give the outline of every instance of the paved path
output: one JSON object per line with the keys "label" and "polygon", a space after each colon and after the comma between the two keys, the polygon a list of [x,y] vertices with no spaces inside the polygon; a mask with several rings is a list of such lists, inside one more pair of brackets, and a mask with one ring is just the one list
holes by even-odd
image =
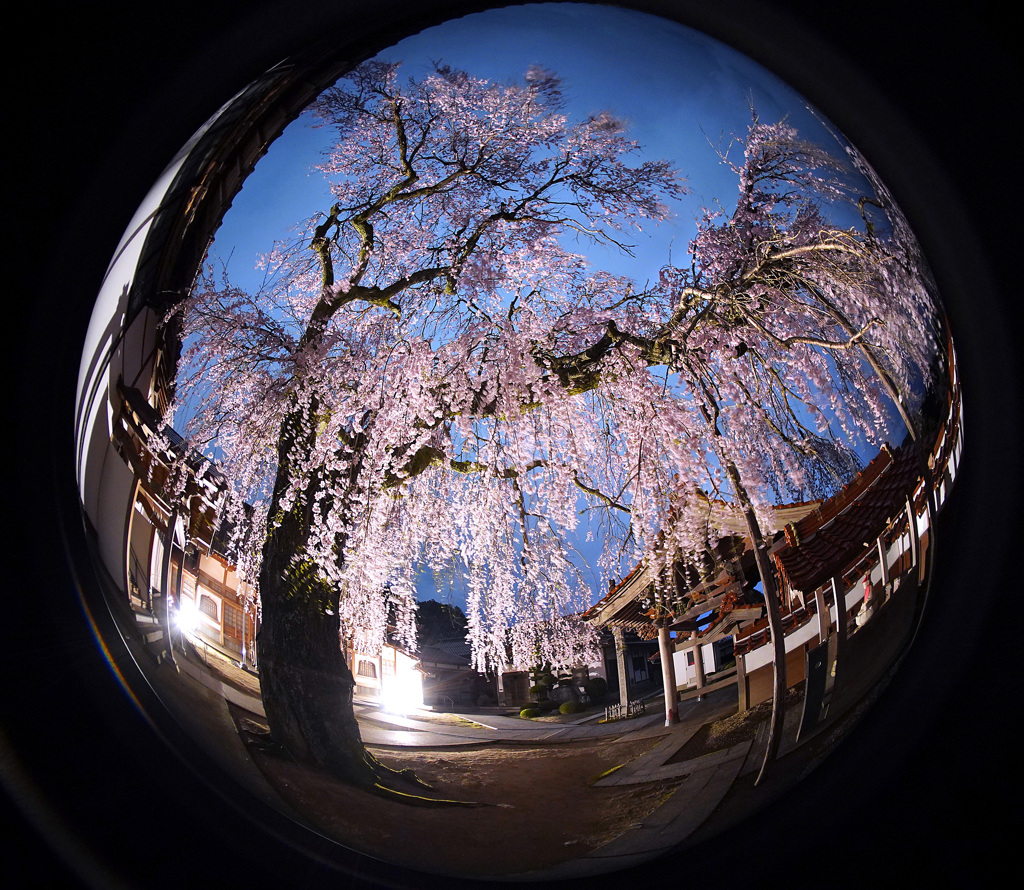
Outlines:
{"label": "paved path", "polygon": [[618,837],[580,858],[546,870],[528,873],[519,877],[535,881],[586,877],[632,867],[667,853],[701,826],[722,800],[739,774],[751,746],[750,741],[688,761],[669,764],[664,762],[680,749],[679,736],[673,733],[658,747],[640,759],[596,783],[600,786],[644,783],[665,780],[681,780],[667,798],[642,822],[630,824]]}
{"label": "paved path", "polygon": [[371,747],[399,746],[404,747],[449,747],[500,743],[521,744],[553,743],[600,738],[613,739],[664,723],[661,713],[610,723],[594,723],[592,714],[575,722],[551,723],[495,714],[458,714],[467,724],[446,724],[426,716],[418,719],[415,715],[399,716],[380,710],[374,706],[356,706],[356,715],[364,743]]}

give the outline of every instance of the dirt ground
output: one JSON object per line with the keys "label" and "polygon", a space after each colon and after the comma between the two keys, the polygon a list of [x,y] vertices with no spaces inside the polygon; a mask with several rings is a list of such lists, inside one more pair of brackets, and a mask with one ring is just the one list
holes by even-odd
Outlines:
{"label": "dirt ground", "polygon": [[410,787],[409,792],[463,801],[475,806],[409,806],[350,787],[254,743],[260,727],[235,715],[255,763],[281,798],[311,826],[351,848],[411,868],[462,877],[502,877],[551,866],[580,857],[644,820],[677,786],[672,782],[613,788],[594,787],[595,780],[616,767],[624,765],[659,743],[659,738],[624,741],[581,741],[531,746],[501,744],[442,750],[409,749],[373,751],[383,764],[398,769],[411,768],[435,790],[429,793]]}
{"label": "dirt ground", "polygon": [[[380,762],[397,770],[410,768],[434,790],[428,792],[409,785],[409,794],[460,801],[468,806],[410,806],[352,788],[260,745],[267,726],[257,717],[233,709],[234,719],[256,765],[283,801],[311,827],[353,849],[412,869],[469,878],[502,878],[549,867],[580,858],[642,822],[674,793],[681,779],[617,787],[594,787],[595,780],[640,756],[662,742],[663,736],[528,745],[502,743],[445,749],[373,749]],[[755,738],[759,726],[770,718],[771,702],[765,702],[745,712],[728,715],[701,727],[665,763],[681,763]],[[731,825],[763,804],[764,790],[745,788],[753,783],[753,775],[737,782],[699,835]],[[788,770],[802,770],[805,759],[821,755],[834,744],[833,732],[804,745],[804,757],[791,759]],[[787,711],[796,715],[803,699],[802,685],[786,694]],[[468,723],[458,715],[435,715],[427,719],[440,723]],[[785,778],[781,762],[773,774]],[[556,715],[542,722],[562,722]]]}
{"label": "dirt ground", "polygon": [[[744,741],[753,740],[760,724],[770,720],[772,711],[771,702],[767,700],[744,712],[736,713],[704,725],[678,750],[665,763],[680,763],[716,751],[725,749]],[[785,700],[785,707],[788,714],[792,715],[797,712],[803,700],[803,684],[788,691]]]}

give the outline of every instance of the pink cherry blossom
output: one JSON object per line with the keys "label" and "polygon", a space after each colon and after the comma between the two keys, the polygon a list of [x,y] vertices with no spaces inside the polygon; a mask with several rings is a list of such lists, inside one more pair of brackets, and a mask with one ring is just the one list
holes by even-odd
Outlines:
{"label": "pink cherry blossom", "polygon": [[[594,629],[574,619],[594,598],[567,543],[580,531],[599,526],[606,546],[596,567],[603,585],[640,560],[664,565],[702,550],[722,532],[709,521],[710,501],[749,513],[769,531],[774,503],[827,495],[859,468],[851,443],[882,444],[895,405],[913,432],[916,394],[930,374],[934,350],[933,292],[912,235],[887,192],[859,154],[839,159],[803,141],[789,125],[752,122],[733,165],[739,189],[735,210],[704,212],[686,266],[665,266],[649,288],[588,266],[586,244],[628,245],[629,232],[667,216],[666,201],[682,193],[681,177],[667,162],[646,160],[620,121],[601,113],[576,124],[565,118],[556,76],[536,68],[519,84],[494,84],[440,65],[422,79],[402,79],[399,66],[372,62],[360,67],[316,101],[316,112],[337,138],[320,167],[331,183],[334,204],[309,220],[295,241],[278,245],[266,256],[267,285],[250,295],[207,273],[179,308],[184,342],[177,388],[178,403],[197,405],[186,432],[197,447],[216,452],[234,487],[224,516],[237,531],[241,571],[258,589],[266,627],[267,714],[284,743],[301,747],[287,693],[273,681],[300,663],[336,664],[327,649],[315,658],[285,624],[315,626],[328,614],[341,637],[373,651],[390,633],[414,645],[414,574],[419,564],[453,567],[464,576],[474,665],[481,670],[574,663],[594,657]],[[848,225],[831,222],[843,207]]]}

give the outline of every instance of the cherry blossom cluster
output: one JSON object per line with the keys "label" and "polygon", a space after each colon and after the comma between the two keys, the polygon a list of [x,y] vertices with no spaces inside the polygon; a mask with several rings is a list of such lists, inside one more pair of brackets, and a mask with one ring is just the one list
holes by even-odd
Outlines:
{"label": "cherry blossom cluster", "polygon": [[303,530],[300,559],[311,562],[338,594],[338,625],[347,638],[372,651],[390,631],[412,644],[417,566],[454,566],[464,577],[474,663],[482,670],[546,661],[565,666],[594,656],[595,631],[574,618],[594,597],[569,544],[584,517],[606,540],[597,569],[602,586],[642,559],[662,568],[717,541],[712,503],[727,511],[747,502],[769,531],[776,503],[827,495],[859,469],[855,444],[878,445],[891,435],[894,410],[913,428],[916,393],[934,363],[934,295],[908,226],[861,157],[839,158],[801,140],[791,126],[753,121],[734,163],[739,195],[733,213],[705,212],[684,267],[666,266],[650,288],[594,268],[568,244],[605,243],[628,249],[627,232],[644,220],[660,221],[683,186],[671,164],[644,159],[619,120],[600,114],[577,124],[566,119],[556,76],[535,68],[518,84],[496,84],[441,66],[422,79],[402,79],[397,64],[364,64],[319,99],[316,111],[338,139],[321,165],[336,202],[266,256],[266,285],[251,295],[208,273],[180,307],[184,343],[176,398],[193,411],[186,432],[235,483],[228,514],[240,531],[241,572],[267,596],[276,582],[260,559],[287,515]]}

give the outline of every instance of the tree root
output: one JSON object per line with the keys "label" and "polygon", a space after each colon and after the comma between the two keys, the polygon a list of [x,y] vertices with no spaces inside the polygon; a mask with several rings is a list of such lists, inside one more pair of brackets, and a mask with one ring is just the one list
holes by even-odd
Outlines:
{"label": "tree root", "polygon": [[[400,782],[427,791],[435,791],[433,786],[419,778],[412,768],[396,769],[383,763],[365,748],[363,754],[364,775],[355,779],[350,773],[342,774],[326,769],[334,778],[348,784],[353,784],[386,799],[411,806],[444,808],[457,807],[480,807],[488,805],[478,802],[429,797],[400,790],[392,786]],[[244,744],[266,756],[298,763],[286,747],[273,740],[271,732],[265,725],[244,717],[234,709],[230,709],[237,730]],[[324,770],[325,766],[311,763],[306,765],[312,769]]]}
{"label": "tree root", "polygon": [[384,764],[367,750],[364,754],[364,760],[372,771],[375,781],[369,790],[390,800],[412,806],[429,807],[478,807],[486,805],[478,802],[428,797],[409,793],[399,790],[386,783],[397,781],[407,782],[416,787],[431,791],[435,790],[432,786],[420,779],[411,768],[398,770]]}
{"label": "tree root", "polygon": [[367,750],[364,754],[364,759],[378,782],[390,780],[403,780],[417,787],[433,791],[433,787],[419,778],[411,768],[397,770],[384,764]]}
{"label": "tree root", "polygon": [[465,808],[473,808],[487,806],[487,804],[478,802],[426,797],[419,795],[411,794],[393,789],[376,782],[369,790],[375,794],[389,800],[407,805],[421,807],[446,808],[460,807]]}

